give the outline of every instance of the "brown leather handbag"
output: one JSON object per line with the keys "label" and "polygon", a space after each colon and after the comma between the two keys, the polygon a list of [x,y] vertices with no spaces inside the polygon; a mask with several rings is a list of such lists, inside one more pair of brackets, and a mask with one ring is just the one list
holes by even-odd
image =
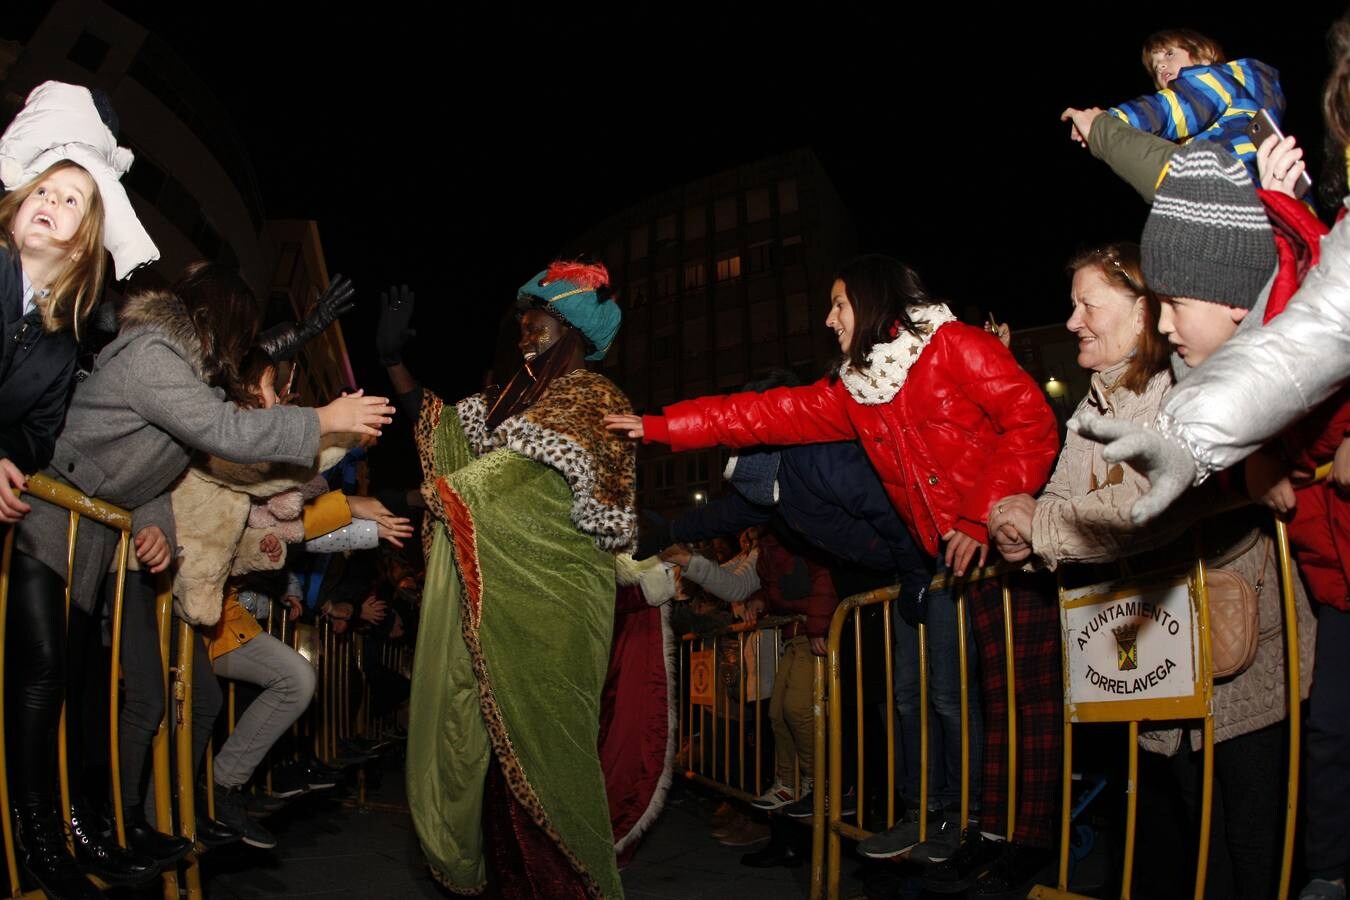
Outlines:
{"label": "brown leather handbag", "polygon": [[1246,670],[1254,660],[1260,639],[1259,620],[1259,596],[1273,549],[1273,542],[1267,539],[1267,548],[1256,586],[1234,572],[1218,569],[1205,572],[1210,615],[1210,632],[1213,666],[1213,676],[1215,680],[1234,676]]}

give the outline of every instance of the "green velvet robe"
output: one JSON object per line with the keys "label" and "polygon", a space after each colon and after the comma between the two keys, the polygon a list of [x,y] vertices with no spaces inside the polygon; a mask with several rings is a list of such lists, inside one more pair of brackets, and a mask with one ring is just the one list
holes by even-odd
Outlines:
{"label": "green velvet robe", "polygon": [[[446,406],[427,394],[418,436],[427,481],[423,491],[434,516],[410,705],[407,777],[413,820],[435,877],[452,892],[478,893],[486,882],[481,823],[485,776],[493,753],[515,798],[559,847],[592,896],[623,897],[597,745],[599,708],[613,627],[615,587],[613,551],[632,541],[632,448],[605,433],[597,417],[629,407],[621,392],[602,377],[579,371],[558,380],[533,407],[486,434],[481,397]],[[580,393],[590,398],[586,409],[576,409]],[[611,498],[627,501],[626,508],[610,505]],[[590,408],[599,393],[604,410]]]}

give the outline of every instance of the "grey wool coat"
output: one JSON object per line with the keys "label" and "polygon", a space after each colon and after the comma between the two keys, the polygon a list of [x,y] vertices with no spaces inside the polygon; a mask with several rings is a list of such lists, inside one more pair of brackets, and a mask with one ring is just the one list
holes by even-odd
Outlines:
{"label": "grey wool coat", "polygon": [[[183,304],[173,294],[148,291],[127,301],[118,336],[100,353],[90,376],[77,386],[51,463],[42,474],[69,484],[85,494],[132,511],[134,535],[146,526],[159,525],[172,547],[177,548],[169,490],[186,469],[195,450],[243,463],[271,461],[311,466],[320,447],[318,414],[311,408],[275,407],[269,410],[245,410],[224,399],[224,392],[203,382],[201,346]],[[27,497],[33,509],[17,526],[16,547],[66,578],[68,511],[36,498]],[[100,584],[115,556],[119,533],[92,520],[80,519],[71,598],[81,609],[92,611]]]}

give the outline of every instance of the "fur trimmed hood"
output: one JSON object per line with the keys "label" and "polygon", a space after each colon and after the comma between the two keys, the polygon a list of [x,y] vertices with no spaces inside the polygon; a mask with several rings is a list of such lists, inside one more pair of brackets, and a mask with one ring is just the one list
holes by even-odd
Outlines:
{"label": "fur trimmed hood", "polygon": [[150,290],[129,297],[119,316],[120,334],[102,351],[108,355],[118,350],[133,338],[147,330],[159,331],[176,347],[200,375],[205,363],[200,340],[182,301],[170,291]]}

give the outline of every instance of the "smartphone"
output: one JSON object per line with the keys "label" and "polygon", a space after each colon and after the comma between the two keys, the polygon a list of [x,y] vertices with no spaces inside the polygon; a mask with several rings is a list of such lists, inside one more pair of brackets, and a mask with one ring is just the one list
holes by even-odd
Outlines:
{"label": "smartphone", "polygon": [[[1272,135],[1278,140],[1282,140],[1284,136],[1270,115],[1265,109],[1260,109],[1253,117],[1247,129],[1248,134],[1255,146],[1259,148],[1266,138]],[[1311,179],[1305,168],[1293,188],[1295,197],[1301,199],[1312,187]]]}

